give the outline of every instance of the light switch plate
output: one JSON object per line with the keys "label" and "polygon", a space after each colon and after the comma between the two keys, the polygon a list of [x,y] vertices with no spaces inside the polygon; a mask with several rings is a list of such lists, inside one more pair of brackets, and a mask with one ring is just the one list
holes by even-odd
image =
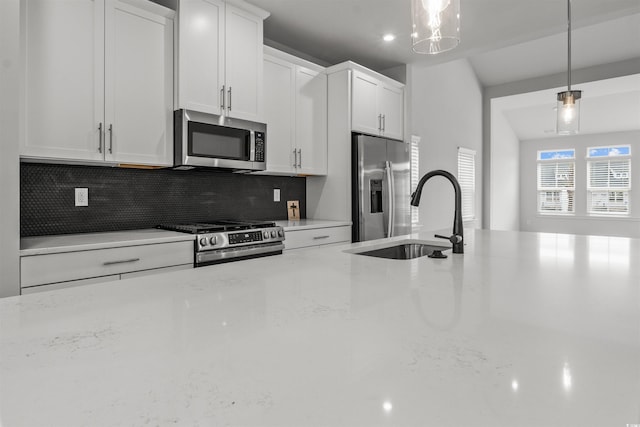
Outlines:
{"label": "light switch plate", "polygon": [[281,194],[280,189],[276,188],[274,188],[273,193],[273,201],[276,202],[280,202],[281,200]]}
{"label": "light switch plate", "polygon": [[75,188],[75,205],[76,207],[81,206],[88,206],[88,188]]}

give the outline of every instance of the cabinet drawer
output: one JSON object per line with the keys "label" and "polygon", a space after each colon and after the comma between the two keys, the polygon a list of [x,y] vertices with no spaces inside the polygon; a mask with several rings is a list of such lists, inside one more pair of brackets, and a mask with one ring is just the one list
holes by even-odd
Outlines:
{"label": "cabinet drawer", "polygon": [[89,278],[184,264],[193,263],[193,241],[184,241],[176,242],[82,251],[40,255],[21,257],[21,287],[26,287],[59,282]]}
{"label": "cabinet drawer", "polygon": [[331,227],[323,228],[288,231],[285,232],[285,249],[293,249],[314,246],[324,245],[351,241],[351,226],[341,226],[339,227]]}
{"label": "cabinet drawer", "polygon": [[21,291],[22,295],[30,294],[61,289],[69,288],[79,286],[102,283],[120,280],[120,275],[110,275],[108,276],[104,276],[78,280],[68,281],[37,286],[23,287]]}

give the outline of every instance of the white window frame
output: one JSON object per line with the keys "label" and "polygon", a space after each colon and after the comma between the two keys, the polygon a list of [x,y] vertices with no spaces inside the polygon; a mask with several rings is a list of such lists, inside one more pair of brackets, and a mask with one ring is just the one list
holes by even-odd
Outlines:
{"label": "white window frame", "polygon": [[[537,152],[537,190],[536,194],[537,200],[537,213],[540,215],[550,215],[575,216],[575,148],[566,148],[568,149],[542,150]],[[543,182],[542,172],[544,168],[551,168],[555,168],[555,175],[552,182]],[[567,181],[569,176],[571,176],[572,185],[562,184],[562,181]],[[552,157],[545,156],[553,153]],[[567,170],[572,171],[567,174]],[[567,153],[571,153],[570,157]]]}
{"label": "white window frame", "polygon": [[[587,170],[586,178],[587,194],[586,206],[587,214],[591,216],[606,216],[613,217],[630,216],[631,172],[631,146],[626,144],[616,145],[588,147],[586,156]],[[600,166],[600,173],[606,163],[606,182],[601,182],[594,186],[594,181],[603,180],[601,175],[599,179],[591,175],[598,162]],[[612,170],[623,168],[622,179],[626,179],[626,183],[622,182],[612,182]],[[628,154],[615,154],[617,148],[628,148]],[[593,152],[607,150],[608,154],[597,154]]]}
{"label": "white window frame", "polygon": [[476,151],[462,147],[458,147],[458,158],[457,156],[458,171],[457,178],[462,191],[462,221],[472,221],[476,219],[476,184],[475,175],[476,177],[475,161]]}
{"label": "white window frame", "polygon": [[[410,171],[411,193],[415,192],[418,183],[420,178],[419,171],[419,146],[421,139],[419,136],[411,135],[410,152]],[[417,207],[411,206],[411,225],[419,225],[419,208]]]}

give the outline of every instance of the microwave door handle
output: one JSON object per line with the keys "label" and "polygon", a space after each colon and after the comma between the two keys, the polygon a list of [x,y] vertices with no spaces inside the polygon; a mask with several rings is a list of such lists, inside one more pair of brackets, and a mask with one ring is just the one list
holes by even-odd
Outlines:
{"label": "microwave door handle", "polygon": [[255,150],[256,142],[256,138],[255,131],[250,131],[249,134],[249,149],[250,147],[249,160],[251,161],[255,161],[256,155],[255,157],[256,148]]}

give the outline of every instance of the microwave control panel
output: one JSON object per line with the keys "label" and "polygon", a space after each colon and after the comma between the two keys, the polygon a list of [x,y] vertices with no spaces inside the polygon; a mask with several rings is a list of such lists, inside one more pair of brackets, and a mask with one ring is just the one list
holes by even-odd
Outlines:
{"label": "microwave control panel", "polygon": [[262,132],[255,132],[255,161],[259,162],[263,162],[265,159],[265,148],[264,133]]}

